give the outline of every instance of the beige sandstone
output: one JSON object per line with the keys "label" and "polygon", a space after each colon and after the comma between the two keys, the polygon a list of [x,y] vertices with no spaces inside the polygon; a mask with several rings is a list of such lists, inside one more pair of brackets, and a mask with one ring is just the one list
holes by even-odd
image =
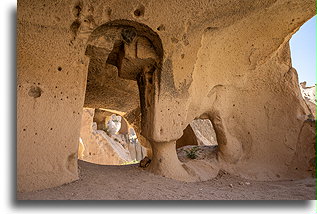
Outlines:
{"label": "beige sandstone", "polygon": [[184,129],[183,134],[176,142],[176,148],[179,148],[188,145],[198,145],[198,140],[196,136],[194,131],[190,125],[189,125]]}
{"label": "beige sandstone", "polygon": [[[103,129],[100,130],[97,123],[95,122],[96,118],[96,111],[97,113],[98,119],[106,123],[113,118],[116,119],[120,119],[120,128],[121,126],[121,121],[126,121],[120,116],[115,116],[112,112],[107,112],[112,116],[105,120],[106,114],[104,110],[102,115],[99,110],[95,111],[97,110],[90,108],[84,108],[82,116],[81,128],[78,151],[78,159],[97,164],[106,165],[120,165],[129,163],[134,160],[139,161],[146,155],[145,149],[138,143],[131,143],[128,138],[129,138],[129,132],[122,134],[119,133],[121,129],[116,133],[107,132]],[[109,130],[109,127],[104,127],[105,129]],[[129,126],[127,122],[125,126]]]}
{"label": "beige sandstone", "polygon": [[122,164],[126,162],[131,162],[132,160],[130,154],[124,146],[128,146],[117,139],[109,136],[102,130],[97,130],[97,124],[93,122],[94,115],[95,109],[84,108],[82,116],[82,122],[80,136],[80,140],[82,141],[83,149],[80,146],[79,149],[84,151],[81,154],[79,150],[79,159],[89,162],[98,164],[107,165],[118,165]]}
{"label": "beige sandstone", "polygon": [[183,131],[183,135],[176,142],[176,148],[179,148],[183,146],[190,145],[217,145],[216,133],[209,119],[194,119]]}
{"label": "beige sandstone", "polygon": [[[149,151],[152,161],[147,169],[154,173],[179,180],[194,181],[210,179],[221,169],[244,178],[256,180],[276,180],[305,178],[311,176],[315,155],[314,143],[315,127],[309,116],[310,111],[301,95],[296,70],[292,68],[288,41],[301,25],[315,14],[315,0],[256,0],[252,1],[228,0],[205,0],[165,1],[161,0],[101,1],[76,0],[72,1],[51,1],[19,0],[18,4],[17,37],[17,191],[29,191],[58,186],[78,179],[77,160],[82,112],[83,107],[101,108],[124,112],[126,120],[141,134],[140,141]],[[190,161],[182,162],[177,158],[176,141],[183,135],[183,131],[193,119],[210,119],[215,130],[218,146],[215,154],[203,163]]]}
{"label": "beige sandstone", "polygon": [[198,145],[217,145],[218,143],[217,144],[216,134],[214,129],[210,120],[206,119],[204,120],[200,119],[196,119],[191,122],[190,125],[192,128],[194,132],[198,142]]}
{"label": "beige sandstone", "polygon": [[316,119],[316,94],[315,96],[316,90],[316,85],[312,86],[306,86],[306,82],[301,82],[300,85],[301,93],[305,101],[305,102],[310,110],[311,111],[312,119]]}

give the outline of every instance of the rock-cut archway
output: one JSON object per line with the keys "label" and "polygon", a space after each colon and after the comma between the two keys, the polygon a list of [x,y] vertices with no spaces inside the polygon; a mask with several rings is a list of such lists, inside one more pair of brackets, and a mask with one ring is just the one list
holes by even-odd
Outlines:
{"label": "rock-cut archway", "polygon": [[151,157],[151,147],[145,138],[141,136],[141,129],[143,133],[150,132],[151,122],[153,122],[153,110],[155,106],[155,98],[159,93],[159,82],[160,82],[163,51],[162,43],[157,33],[147,26],[140,23],[128,20],[114,20],[100,26],[93,31],[88,40],[85,54],[90,58],[84,106],[92,108],[104,108],[124,112],[124,116],[135,130],[142,145],[147,148],[147,154]]}

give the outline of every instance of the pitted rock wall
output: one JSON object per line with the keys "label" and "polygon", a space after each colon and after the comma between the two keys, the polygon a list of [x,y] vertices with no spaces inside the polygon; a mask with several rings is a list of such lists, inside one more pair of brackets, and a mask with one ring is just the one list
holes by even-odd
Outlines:
{"label": "pitted rock wall", "polygon": [[[176,143],[164,144],[159,143],[175,141],[181,137],[184,129],[195,118],[209,118],[215,129],[219,146],[218,158],[221,168],[240,176],[261,180],[269,180],[304,177],[308,176],[311,165],[309,161],[316,152],[310,151],[304,156],[301,150],[307,138],[314,133],[312,126],[307,125],[309,110],[301,97],[298,85],[297,72],[291,66],[288,41],[301,25],[315,14],[315,0],[265,0],[246,1],[216,0],[211,2],[207,0],[169,1],[158,0],[142,1],[94,1],[82,0],[54,2],[50,1],[20,0],[18,4],[17,37],[17,185],[18,191],[29,191],[57,186],[78,179],[77,162],[78,141],[80,129],[81,114],[84,103],[90,58],[86,54],[88,40],[97,27],[114,20],[127,20],[143,24],[154,32],[162,45],[159,72],[154,74],[154,87],[148,103],[153,104],[141,123],[142,135],[152,142],[154,154],[151,171],[163,174],[168,171],[170,177],[181,179],[190,178],[177,162],[176,151],[172,152]],[[101,100],[93,105],[102,104],[106,108],[119,100]],[[301,160],[304,167],[298,171],[296,160]],[[166,156],[167,163],[159,163],[160,156]],[[127,101],[117,108],[127,109]],[[121,87],[116,96],[122,92]],[[170,162],[176,163],[173,168]]]}

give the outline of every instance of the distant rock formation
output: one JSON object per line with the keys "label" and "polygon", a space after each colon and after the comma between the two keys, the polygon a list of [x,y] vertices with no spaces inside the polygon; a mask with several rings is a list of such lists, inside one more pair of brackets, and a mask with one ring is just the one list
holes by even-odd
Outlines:
{"label": "distant rock formation", "polygon": [[98,130],[96,122],[93,122],[95,109],[89,108],[84,108],[83,111],[82,121],[82,125],[80,135],[78,153],[78,158],[85,161],[105,165],[118,165],[141,160],[146,154],[145,150],[138,142],[134,131],[131,131],[132,128],[130,128],[130,132],[126,134],[120,134],[118,133],[121,127],[121,121],[125,121],[121,117],[114,114],[112,114],[110,118],[106,123],[105,130]]}
{"label": "distant rock formation", "polygon": [[199,145],[217,145],[217,141],[215,131],[211,122],[209,119],[194,119],[190,124],[197,138],[198,144]]}
{"label": "distant rock formation", "polygon": [[210,120],[208,119],[195,119],[184,129],[182,137],[176,141],[176,148],[178,148],[189,145],[199,145],[203,146],[204,145],[206,146],[217,145],[217,143],[215,131]]}
{"label": "distant rock formation", "polygon": [[316,118],[316,95],[315,97],[316,89],[316,85],[312,86],[306,86],[306,81],[300,83],[300,87],[301,93],[314,118],[315,120]]}

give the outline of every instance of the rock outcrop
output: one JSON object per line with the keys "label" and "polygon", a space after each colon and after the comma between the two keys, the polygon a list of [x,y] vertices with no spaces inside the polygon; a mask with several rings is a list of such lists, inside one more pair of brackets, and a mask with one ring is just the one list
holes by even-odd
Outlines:
{"label": "rock outcrop", "polygon": [[210,120],[206,119],[196,119],[191,122],[190,125],[192,128],[194,132],[198,142],[198,145],[217,145],[218,143],[217,144],[216,134],[214,129]]}
{"label": "rock outcrop", "polygon": [[[77,156],[83,107],[108,109],[122,113],[127,122],[133,127],[140,142],[148,151],[152,161],[146,169],[154,173],[179,180],[194,181],[210,179],[221,169],[238,176],[256,180],[275,180],[304,178],[311,176],[312,158],[316,156],[312,141],[315,137],[315,128],[311,121],[311,111],[301,96],[296,70],[292,68],[288,41],[303,23],[315,15],[315,0],[257,0],[251,1],[229,0],[204,0],[170,1],[156,0],[142,1],[136,0],[124,1],[51,1],[19,0],[18,5],[17,38],[17,191],[29,191],[58,186],[78,179]],[[182,163],[176,154],[176,141],[181,138],[184,129],[196,118],[210,120],[215,131],[218,147],[211,159],[205,163],[201,161]],[[96,137],[104,137],[96,130]]]}
{"label": "rock outcrop", "polygon": [[182,137],[177,140],[176,143],[176,148],[179,148],[188,145],[217,145],[217,141],[215,131],[209,119],[197,119],[195,120],[194,120],[184,129]]}
{"label": "rock outcrop", "polygon": [[121,121],[125,121],[121,117],[114,114],[111,115],[109,119],[104,121],[107,125],[105,126],[105,130],[98,130],[96,122],[93,122],[94,118],[95,109],[88,108],[84,108],[83,110],[81,131],[80,134],[79,145],[78,158],[85,161],[105,165],[119,165],[132,162],[133,161],[139,161],[143,159],[146,155],[146,151],[138,142],[133,127],[128,133],[124,134],[120,134],[118,133],[121,127]]}
{"label": "rock outcrop", "polygon": [[316,94],[315,96],[316,90],[316,85],[308,87],[306,86],[306,82],[301,82],[300,85],[301,93],[306,103],[309,108],[314,119],[316,119]]}

